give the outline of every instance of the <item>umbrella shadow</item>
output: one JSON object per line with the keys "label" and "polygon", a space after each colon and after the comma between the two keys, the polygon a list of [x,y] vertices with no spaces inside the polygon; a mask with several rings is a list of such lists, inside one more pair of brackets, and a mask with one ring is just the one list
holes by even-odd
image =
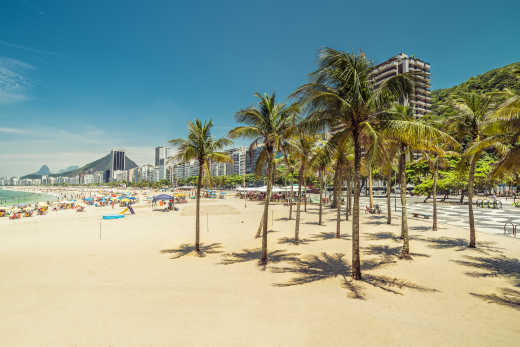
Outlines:
{"label": "umbrella shadow", "polygon": [[[336,253],[331,255],[323,251],[320,256],[310,255],[289,261],[289,266],[281,267],[271,267],[271,271],[275,273],[290,273],[296,276],[285,282],[274,283],[273,285],[277,287],[286,287],[306,284],[332,278],[340,278],[342,285],[348,292],[349,297],[357,299],[365,299],[366,297],[363,291],[363,284],[375,287],[387,292],[398,295],[402,295],[401,289],[407,288],[427,292],[434,292],[438,290],[423,287],[407,281],[382,275],[364,274],[362,280],[356,281],[351,278],[352,267],[344,259],[344,254]],[[370,271],[396,262],[392,260],[382,259],[364,261],[361,265],[362,271]]]}
{"label": "umbrella shadow", "polygon": [[169,259],[177,259],[192,253],[200,257],[204,257],[209,254],[214,254],[223,253],[220,249],[222,247],[221,243],[214,243],[207,245],[201,243],[199,247],[199,251],[195,250],[195,246],[192,244],[184,244],[180,245],[178,249],[165,249],[160,251],[161,253],[170,254],[174,255]]}

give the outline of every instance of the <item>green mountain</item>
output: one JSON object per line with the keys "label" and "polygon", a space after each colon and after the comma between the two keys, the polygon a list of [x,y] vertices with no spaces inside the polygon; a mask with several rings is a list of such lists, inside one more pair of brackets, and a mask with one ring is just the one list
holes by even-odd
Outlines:
{"label": "green mountain", "polygon": [[[46,174],[40,173],[41,170],[48,167],[44,165],[40,171],[36,173],[27,175],[22,177],[22,179],[27,178],[32,179],[41,178],[42,175],[47,175],[55,177],[60,176],[65,176],[70,177],[75,176],[80,174],[84,174],[93,173],[97,171],[105,171],[111,168],[111,153],[97,160],[87,164],[79,168],[76,168],[69,171],[65,172],[50,174]],[[125,155],[126,167],[127,170],[137,167],[137,164]]]}
{"label": "green mountain", "polygon": [[520,61],[503,67],[491,70],[483,74],[473,77],[472,77],[465,82],[450,88],[434,90],[431,95],[432,99],[432,112],[438,114],[442,114],[444,107],[449,105],[449,99],[466,92],[487,93],[489,92],[500,91],[506,88],[517,90],[520,90]]}

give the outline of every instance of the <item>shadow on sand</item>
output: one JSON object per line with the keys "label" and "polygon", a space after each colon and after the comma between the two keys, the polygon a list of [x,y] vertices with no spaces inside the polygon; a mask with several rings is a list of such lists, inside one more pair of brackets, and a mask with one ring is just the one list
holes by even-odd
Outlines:
{"label": "shadow on sand", "polygon": [[[367,247],[363,247],[363,253],[369,255],[377,255],[381,256],[385,258],[390,258],[394,257],[398,258],[400,257],[402,246],[392,247],[387,246],[389,245],[372,245]],[[410,257],[430,257],[430,255],[422,253],[410,253]]]}
{"label": "shadow on sand", "polygon": [[315,240],[305,238],[301,239],[300,239],[296,242],[297,241],[293,238],[287,237],[283,237],[279,239],[278,244],[289,244],[296,245],[307,244],[313,241]]}
{"label": "shadow on sand", "polygon": [[[252,261],[256,261],[260,267],[264,270],[266,269],[266,265],[260,263],[261,253],[262,255],[260,247],[255,249],[244,249],[240,252],[236,252],[224,254],[222,260],[219,264],[226,265],[230,265],[238,263],[243,263]],[[287,253],[286,250],[275,250],[268,253],[268,263],[279,263],[285,261],[291,261],[296,260],[300,253]]]}
{"label": "shadow on sand", "polygon": [[457,264],[473,268],[480,271],[465,272],[467,275],[473,277],[497,277],[499,276],[507,278],[513,282],[516,287],[520,287],[520,261],[515,258],[510,258],[503,255],[489,258],[485,257],[481,257],[465,256],[466,260],[452,260]]}
{"label": "shadow on sand", "polygon": [[184,244],[180,245],[178,249],[168,249],[162,250],[159,252],[169,254],[174,254],[170,259],[177,259],[192,253],[200,257],[204,257],[208,254],[214,254],[223,253],[220,249],[222,247],[221,243],[214,243],[207,245],[201,243],[199,247],[199,251],[195,251],[195,246],[192,244]]}
{"label": "shadow on sand", "polygon": [[499,294],[485,294],[469,293],[472,295],[486,302],[491,303],[497,304],[513,308],[513,309],[520,310],[520,291],[512,289],[506,288],[501,288]]}
{"label": "shadow on sand", "polygon": [[349,235],[344,234],[340,234],[340,237],[338,238],[336,237],[336,233],[332,232],[321,232],[317,234],[312,234],[311,236],[314,242],[315,241],[321,241],[335,239],[349,240],[351,239]]}
{"label": "shadow on sand", "polygon": [[492,245],[496,243],[483,241],[477,242],[477,248],[469,248],[468,246],[469,244],[467,240],[462,238],[450,238],[446,237],[432,238],[426,238],[414,236],[409,238],[412,240],[428,242],[428,247],[436,249],[454,249],[457,251],[469,251],[481,253],[487,255],[491,253],[502,253],[501,249]]}
{"label": "shadow on sand", "polygon": [[371,241],[390,240],[391,240],[395,242],[402,242],[402,240],[399,236],[394,234],[390,232],[379,232],[377,233],[373,233],[367,234],[367,239]]}
{"label": "shadow on sand", "polygon": [[[292,273],[296,276],[284,283],[275,283],[274,286],[283,287],[305,284],[327,279],[339,277],[342,281],[342,285],[348,292],[348,296],[357,299],[365,299],[362,285],[366,284],[397,295],[402,295],[401,289],[405,288],[417,290],[425,292],[435,292],[438,290],[422,287],[407,281],[380,275],[375,275],[364,273],[362,281],[355,281],[351,279],[351,267],[344,259],[344,254],[335,253],[332,256],[324,252],[320,256],[310,255],[289,261],[289,266],[281,267],[270,267],[274,273]],[[395,262],[387,259],[380,260],[370,260],[362,262],[361,267],[363,272],[375,269]]]}
{"label": "shadow on sand", "polygon": [[[466,260],[454,260],[455,263],[476,269],[478,271],[472,271],[466,272],[466,275],[477,278],[488,277],[504,277],[510,280],[515,287],[520,287],[520,261],[515,258],[511,258],[502,255],[488,258],[482,257],[465,256]],[[499,293],[488,294],[470,293],[470,294],[487,302],[510,307],[515,309],[520,310],[520,291],[508,288],[498,288]]]}

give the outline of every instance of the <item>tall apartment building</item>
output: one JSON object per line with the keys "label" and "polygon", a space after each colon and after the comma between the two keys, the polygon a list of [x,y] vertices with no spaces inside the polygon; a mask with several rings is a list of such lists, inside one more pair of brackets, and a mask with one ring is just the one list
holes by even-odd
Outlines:
{"label": "tall apartment building", "polygon": [[113,149],[115,150],[111,150],[111,165],[109,175],[110,176],[109,180],[115,180],[117,181],[115,177],[115,172],[125,170],[126,166],[125,157],[125,151],[123,150],[119,150]]}
{"label": "tall apartment building", "polygon": [[431,109],[430,74],[430,64],[419,59],[413,56],[409,56],[405,53],[401,53],[376,66],[372,72],[375,85],[379,85],[390,77],[403,73],[410,72],[414,72],[419,73],[415,79],[415,93],[407,101],[412,108],[416,117],[420,117],[427,113]]}
{"label": "tall apartment building", "polygon": [[[260,146],[255,148],[251,151],[247,151],[246,154],[246,172],[247,174],[251,173],[255,173],[256,167],[256,163],[260,154],[263,149],[263,145]],[[263,174],[265,174],[266,169],[265,165],[263,169]]]}
{"label": "tall apartment building", "polygon": [[234,148],[227,151],[227,154],[232,158],[232,162],[226,164],[226,175],[244,175],[246,172],[246,167],[247,151],[246,147],[240,147],[238,148]]}
{"label": "tall apartment building", "polygon": [[155,147],[155,166],[165,166],[166,163],[168,158],[168,152],[169,148],[168,147],[164,147],[160,146],[159,147]]}

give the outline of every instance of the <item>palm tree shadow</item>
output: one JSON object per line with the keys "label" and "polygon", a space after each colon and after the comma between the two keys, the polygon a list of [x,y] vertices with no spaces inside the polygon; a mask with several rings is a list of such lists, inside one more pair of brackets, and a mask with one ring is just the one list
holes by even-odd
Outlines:
{"label": "palm tree shadow", "polygon": [[[240,252],[234,252],[223,255],[223,259],[221,260],[220,264],[225,265],[230,265],[238,263],[243,263],[251,261],[258,261],[258,265],[264,270],[266,269],[266,264],[262,264],[260,261],[262,253],[260,247],[255,249],[244,249]],[[289,261],[296,260],[300,253],[287,253],[286,250],[275,250],[267,253],[268,263],[279,263],[285,261]]]}
{"label": "palm tree shadow", "polygon": [[520,310],[520,291],[512,289],[506,288],[500,288],[500,294],[484,294],[470,293],[471,295],[489,303],[493,303],[513,308],[513,309]]}
{"label": "palm tree shadow", "polygon": [[[371,245],[363,248],[363,252],[368,255],[377,255],[382,256],[386,258],[399,258],[401,253],[401,246],[394,247],[390,247],[387,245]],[[430,255],[422,253],[410,253],[410,256],[415,257],[430,257]]]}
{"label": "palm tree shadow", "polygon": [[300,239],[297,241],[293,238],[285,237],[283,237],[279,239],[278,244],[290,244],[294,245],[309,244],[307,243],[314,241],[306,238]]}
{"label": "palm tree shadow", "polygon": [[195,251],[195,246],[192,244],[184,244],[180,245],[178,249],[165,249],[160,251],[161,253],[174,254],[170,259],[177,259],[192,253],[200,257],[204,257],[208,254],[214,254],[223,253],[220,249],[222,247],[221,243],[214,243],[207,245],[201,243],[199,247],[199,251]]}
{"label": "palm tree shadow", "polygon": [[494,242],[481,241],[477,243],[477,248],[469,248],[469,244],[467,240],[462,238],[447,238],[449,237],[432,238],[412,237],[414,240],[427,242],[429,243],[428,247],[436,249],[454,249],[459,252],[464,251],[469,251],[481,253],[487,255],[491,253],[502,253],[501,248],[494,246]]}
{"label": "palm tree shadow", "polygon": [[515,258],[509,258],[503,255],[489,258],[487,257],[464,256],[468,260],[452,260],[457,264],[478,269],[481,271],[466,272],[466,275],[473,277],[499,277],[499,276],[507,278],[513,282],[516,287],[520,287],[520,261]]}
{"label": "palm tree shadow", "polygon": [[321,233],[311,235],[311,236],[313,240],[311,241],[321,241],[335,239],[349,240],[351,239],[350,236],[341,233],[339,238],[336,237],[336,233],[332,232],[319,232]]}
{"label": "palm tree shadow", "polygon": [[[290,261],[290,266],[282,267],[271,267],[271,271],[275,273],[291,273],[296,275],[286,282],[272,284],[277,287],[285,287],[306,284],[326,279],[340,277],[342,281],[342,285],[348,292],[349,297],[357,299],[365,299],[362,284],[366,284],[397,295],[402,295],[401,289],[406,288],[418,290],[426,292],[434,292],[438,290],[422,287],[407,281],[380,275],[364,274],[363,280],[357,281],[351,280],[351,266],[343,259],[344,254],[336,253],[332,256],[323,251],[320,256],[311,255]],[[363,271],[368,271],[376,269],[395,262],[395,261],[384,259],[369,260],[362,263],[361,267]]]}
{"label": "palm tree shadow", "polygon": [[409,228],[412,230],[423,231],[427,231],[432,229],[432,227],[430,226],[413,226]]}
{"label": "palm tree shadow", "polygon": [[391,240],[395,242],[402,242],[402,239],[398,236],[390,232],[376,232],[378,233],[373,233],[367,234],[367,236],[368,240],[373,241],[387,240]]}

